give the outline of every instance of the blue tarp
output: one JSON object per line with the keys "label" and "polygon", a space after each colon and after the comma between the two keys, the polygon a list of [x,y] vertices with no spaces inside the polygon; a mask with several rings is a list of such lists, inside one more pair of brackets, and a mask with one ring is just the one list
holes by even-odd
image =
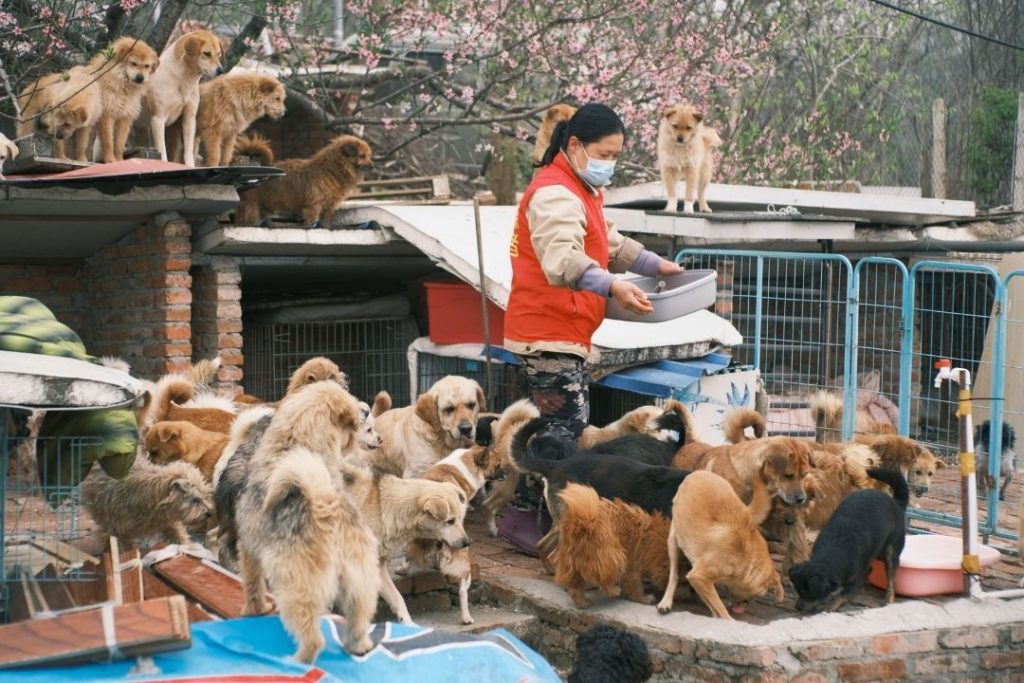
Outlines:
{"label": "blue tarp", "polygon": [[628,368],[609,374],[594,383],[599,385],[645,395],[668,398],[676,395],[705,376],[714,374],[728,367],[731,357],[722,354],[712,353],[699,358],[683,360],[663,360],[645,365]]}
{"label": "blue tarp", "polygon": [[69,681],[201,681],[266,683],[273,681],[380,683],[561,683],[559,678],[547,662],[505,629],[496,629],[483,634],[457,633],[387,622],[375,625],[371,636],[376,646],[363,656],[353,657],[342,649],[337,629],[344,627],[335,619],[323,617],[320,625],[328,644],[312,667],[291,660],[295,645],[277,615],[192,624],[192,646],[188,649],[152,656],[159,674],[132,673],[136,660],[0,672],[0,678],[6,683]]}

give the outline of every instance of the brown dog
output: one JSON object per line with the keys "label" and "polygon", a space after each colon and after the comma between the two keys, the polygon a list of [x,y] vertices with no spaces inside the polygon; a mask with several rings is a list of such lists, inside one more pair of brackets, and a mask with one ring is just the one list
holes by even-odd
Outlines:
{"label": "brown dog", "polygon": [[[236,218],[236,225],[254,225],[276,212],[301,216],[306,226],[330,228],[335,211],[344,199],[356,190],[356,186],[362,179],[364,170],[372,165],[371,149],[366,142],[353,136],[343,135],[335,138],[324,148],[308,159],[295,159],[276,162],[276,166],[286,171],[286,176],[269,180],[242,194]],[[245,151],[240,146],[237,151]]]}
{"label": "brown dog", "polygon": [[779,603],[785,598],[780,576],[769,554],[767,543],[758,528],[768,515],[771,507],[770,493],[759,480],[755,482],[753,497],[750,506],[744,506],[728,482],[712,472],[695,471],[683,481],[673,501],[673,516],[667,544],[670,567],[669,578],[663,599],[658,603],[658,611],[663,614],[671,611],[679,576],[679,551],[683,553],[692,566],[685,578],[716,617],[727,619],[732,618],[717,592],[716,583],[728,588],[733,599],[741,601],[764,594],[773,589]]}
{"label": "brown dog", "polygon": [[506,478],[494,484],[490,493],[481,505],[481,510],[486,521],[491,536],[497,536],[496,516],[514,497],[516,487],[522,475],[511,456],[511,445],[513,437],[518,430],[532,420],[539,417],[539,409],[528,399],[522,399],[511,404],[491,426],[492,434],[491,449],[499,455]]}
{"label": "brown dog", "polygon": [[[99,53],[85,67],[89,78],[96,78],[100,89],[103,111],[98,123],[103,163],[123,160],[126,141],[132,125],[142,111],[143,99],[152,76],[158,68],[159,59],[155,51],[143,41],[135,38],[123,37],[115,41],[110,48],[114,56],[109,59],[106,51]],[[83,129],[76,134],[85,134]]]}
{"label": "brown dog", "polygon": [[537,132],[533,157],[535,163],[539,163],[550,145],[552,134],[557,124],[561,121],[570,119],[577,110],[574,106],[563,104],[556,104],[545,111]]}
{"label": "brown dog", "polygon": [[551,556],[555,571],[555,581],[569,594],[577,608],[583,609],[591,605],[584,592],[588,586],[597,586],[609,597],[622,596],[633,601],[651,605],[655,599],[644,591],[643,580],[648,580],[663,591],[669,579],[669,559],[665,551],[670,525],[669,520],[659,513],[649,514],[640,508],[617,500],[601,499],[593,488],[570,482],[559,494],[564,508],[559,527],[559,544]]}
{"label": "brown dog", "polygon": [[[193,399],[196,394],[194,385],[189,380],[176,376],[158,383],[158,392],[153,401],[153,409],[146,418],[154,423],[165,421],[187,421],[205,430],[225,434],[229,432],[237,413],[226,409],[215,407],[197,407],[180,405]],[[233,405],[227,399],[223,405]]]}
{"label": "brown dog", "polygon": [[790,505],[799,505],[807,501],[803,482],[810,465],[811,445],[807,442],[789,437],[766,437],[712,448],[696,459],[691,468],[709,470],[721,476],[730,483],[741,500],[750,501],[756,481],[766,485],[771,495],[777,495]]}
{"label": "brown dog", "polygon": [[667,108],[663,111],[659,127],[657,145],[659,167],[667,198],[665,211],[674,213],[677,209],[677,182],[681,177],[685,182],[684,213],[693,213],[695,198],[702,213],[712,212],[705,199],[706,190],[712,175],[713,149],[723,143],[715,130],[704,126],[704,115],[689,104],[681,103]]}
{"label": "brown dog", "polygon": [[17,137],[30,135],[37,131],[52,136],[54,143],[54,155],[59,158],[66,158],[65,141],[70,140],[80,129],[84,132],[78,136],[74,158],[80,161],[88,161],[88,144],[91,140],[88,131],[95,127],[103,111],[99,87],[89,84],[95,77],[90,75],[86,68],[79,66],[68,70],[66,79],[63,74],[48,74],[26,87],[19,96],[19,104],[23,114],[17,125]]}
{"label": "brown dog", "polygon": [[188,462],[194,465],[200,470],[207,481],[212,483],[215,468],[229,440],[228,434],[223,433],[207,431],[187,421],[162,421],[153,425],[146,434],[146,447],[150,454],[151,461],[160,465],[179,460]]}
{"label": "brown dog", "polygon": [[[456,549],[442,540],[417,538],[407,543],[405,554],[406,560],[399,573],[407,573],[410,567],[433,568],[458,581],[461,618],[463,624],[475,623],[469,611],[468,591],[471,584],[471,566],[468,548]],[[464,492],[467,500],[471,499],[487,480],[496,477],[501,470],[502,464],[499,454],[484,446],[475,446],[470,448],[456,450],[426,471],[421,478],[433,481],[453,483]]]}
{"label": "brown dog", "polygon": [[856,442],[867,444],[878,457],[879,466],[900,471],[906,480],[915,497],[920,497],[927,493],[936,470],[945,468],[946,464],[940,460],[926,447],[910,438],[894,434],[886,434],[879,436],[859,435]]}

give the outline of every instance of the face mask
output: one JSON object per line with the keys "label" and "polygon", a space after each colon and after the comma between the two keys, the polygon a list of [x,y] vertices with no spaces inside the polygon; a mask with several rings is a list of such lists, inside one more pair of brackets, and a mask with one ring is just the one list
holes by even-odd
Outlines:
{"label": "face mask", "polygon": [[599,160],[591,159],[583,148],[584,154],[588,159],[587,167],[581,171],[578,171],[578,175],[586,182],[594,187],[601,187],[607,185],[610,181],[613,175],[616,163],[615,161]]}

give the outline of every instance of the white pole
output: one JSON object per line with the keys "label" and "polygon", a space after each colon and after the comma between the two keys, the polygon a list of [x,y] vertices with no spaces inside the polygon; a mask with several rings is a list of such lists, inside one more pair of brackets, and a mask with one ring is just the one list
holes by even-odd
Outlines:
{"label": "white pole", "polygon": [[945,198],[947,174],[946,165],[946,112],[943,98],[935,98],[933,102],[932,115],[932,133],[931,184],[932,196],[936,198]]}
{"label": "white pole", "polygon": [[1024,93],[1018,93],[1018,112],[1015,133],[1012,190],[1012,207],[1014,211],[1024,211]]}
{"label": "white pole", "polygon": [[334,0],[334,11],[333,36],[334,48],[338,50],[342,49],[345,37],[344,32],[344,0]]}

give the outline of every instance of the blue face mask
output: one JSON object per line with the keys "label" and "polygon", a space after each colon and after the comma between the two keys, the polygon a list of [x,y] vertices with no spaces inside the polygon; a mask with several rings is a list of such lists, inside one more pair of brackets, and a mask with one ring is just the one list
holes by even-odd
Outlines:
{"label": "blue face mask", "polygon": [[616,163],[614,160],[601,160],[591,159],[583,148],[584,155],[588,158],[587,167],[581,171],[578,171],[578,175],[586,182],[594,187],[601,187],[607,185],[610,181],[613,175]]}

